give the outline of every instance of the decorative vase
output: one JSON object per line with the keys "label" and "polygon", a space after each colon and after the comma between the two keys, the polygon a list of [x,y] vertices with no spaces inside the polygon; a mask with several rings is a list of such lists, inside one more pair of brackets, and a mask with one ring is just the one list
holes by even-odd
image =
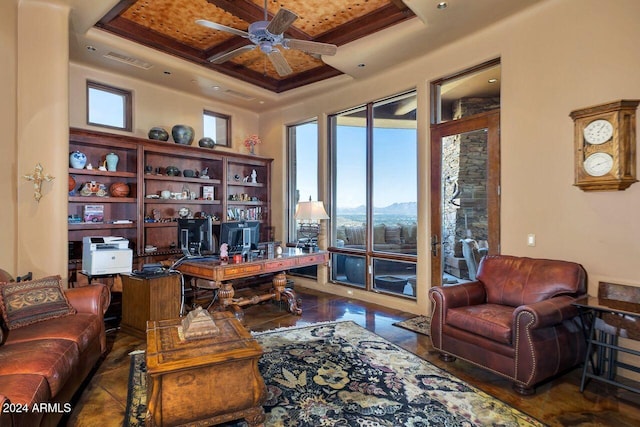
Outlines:
{"label": "decorative vase", "polygon": [[117,166],[119,159],[118,155],[112,152],[106,155],[106,159],[107,169],[109,171],[116,171]]}
{"label": "decorative vase", "polygon": [[154,127],[149,130],[149,131],[148,135],[149,139],[164,141],[168,141],[169,137],[169,135],[167,131],[163,128],[159,127]]}
{"label": "decorative vase", "polygon": [[250,154],[255,155],[255,153],[254,149],[255,145],[254,144],[250,144],[249,149]]}
{"label": "decorative vase", "polygon": [[204,137],[200,139],[198,143],[200,147],[209,148],[214,148],[216,143],[212,138],[208,137]]}
{"label": "decorative vase", "polygon": [[87,158],[85,154],[79,151],[75,151],[70,154],[70,165],[72,168],[79,169],[83,169],[85,166],[87,162]]}
{"label": "decorative vase", "polygon": [[70,175],[69,176],[68,191],[70,192],[74,191],[76,184],[76,182],[74,178]]}
{"label": "decorative vase", "polygon": [[194,130],[192,127],[185,125],[175,125],[172,129],[172,135],[175,143],[183,145],[189,145],[193,142],[194,136]]}

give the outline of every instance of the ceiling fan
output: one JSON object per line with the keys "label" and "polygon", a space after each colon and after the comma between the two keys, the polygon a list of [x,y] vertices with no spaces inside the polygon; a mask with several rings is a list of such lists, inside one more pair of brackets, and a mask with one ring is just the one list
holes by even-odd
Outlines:
{"label": "ceiling fan", "polygon": [[277,46],[281,46],[286,49],[293,48],[310,54],[329,55],[335,55],[337,49],[336,45],[297,39],[285,38],[283,34],[299,16],[283,7],[279,10],[272,20],[268,21],[266,0],[265,1],[264,20],[255,22],[249,25],[247,32],[203,19],[195,20],[197,24],[216,30],[224,31],[250,40],[253,43],[230,51],[221,53],[208,58],[209,63],[220,64],[250,50],[259,47],[262,52],[266,54],[280,76],[290,75],[293,71]]}

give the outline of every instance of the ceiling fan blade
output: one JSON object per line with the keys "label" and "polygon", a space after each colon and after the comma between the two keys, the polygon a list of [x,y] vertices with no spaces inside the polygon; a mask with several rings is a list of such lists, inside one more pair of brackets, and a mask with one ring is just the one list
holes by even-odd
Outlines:
{"label": "ceiling fan blade", "polygon": [[203,19],[199,19],[194,22],[200,25],[204,26],[211,29],[223,31],[247,38],[250,36],[247,32],[230,27]]}
{"label": "ceiling fan blade", "polygon": [[214,55],[209,58],[208,57],[208,61],[215,64],[220,64],[227,61],[248,51],[253,49],[257,46],[252,44],[251,45],[247,45],[230,51],[219,54]]}
{"label": "ceiling fan blade", "polygon": [[294,39],[284,39],[283,44],[285,47],[300,50],[309,53],[325,55],[335,55],[337,51],[337,46],[332,44],[323,43],[304,40]]}
{"label": "ceiling fan blade", "polygon": [[269,33],[276,35],[284,33],[290,26],[298,17],[298,15],[286,9],[281,8],[267,26],[266,29]]}
{"label": "ceiling fan blade", "polygon": [[293,73],[293,71],[282,54],[278,49],[273,49],[268,55],[268,56],[276,71],[280,76],[285,76]]}

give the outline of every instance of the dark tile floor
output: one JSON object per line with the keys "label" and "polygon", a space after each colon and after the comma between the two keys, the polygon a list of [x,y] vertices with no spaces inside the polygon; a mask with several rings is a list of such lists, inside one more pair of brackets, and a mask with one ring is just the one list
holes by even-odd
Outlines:
{"label": "dark tile floor", "polygon": [[[592,382],[582,394],[579,390],[581,369],[576,369],[559,378],[539,386],[535,395],[524,397],[513,392],[509,381],[460,361],[449,363],[442,362],[432,348],[429,338],[392,325],[396,321],[411,318],[413,314],[314,291],[298,289],[298,295],[302,298],[303,315],[293,316],[277,304],[268,302],[245,309],[245,323],[250,330],[259,331],[296,325],[303,325],[321,321],[351,320],[414,353],[488,393],[552,426],[637,426],[640,419],[640,396]],[[71,417],[62,423],[71,426],[122,426],[127,398],[127,383],[129,367],[129,352],[146,347],[144,342],[119,331],[108,334],[110,350],[76,402]]]}

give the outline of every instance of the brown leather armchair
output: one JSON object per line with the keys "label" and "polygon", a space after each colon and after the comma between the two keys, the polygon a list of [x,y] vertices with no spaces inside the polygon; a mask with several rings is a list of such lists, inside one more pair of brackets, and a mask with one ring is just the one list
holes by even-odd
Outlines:
{"label": "brown leather armchair", "polygon": [[480,263],[476,281],[452,286],[431,288],[429,293],[432,304],[431,337],[434,348],[441,352],[441,359],[452,362],[457,357],[513,380],[514,389],[521,394],[535,394],[535,385],[583,362],[586,349],[585,339],[577,310],[572,304],[574,300],[586,294],[586,272],[579,264],[563,261],[497,255],[484,257]]}

